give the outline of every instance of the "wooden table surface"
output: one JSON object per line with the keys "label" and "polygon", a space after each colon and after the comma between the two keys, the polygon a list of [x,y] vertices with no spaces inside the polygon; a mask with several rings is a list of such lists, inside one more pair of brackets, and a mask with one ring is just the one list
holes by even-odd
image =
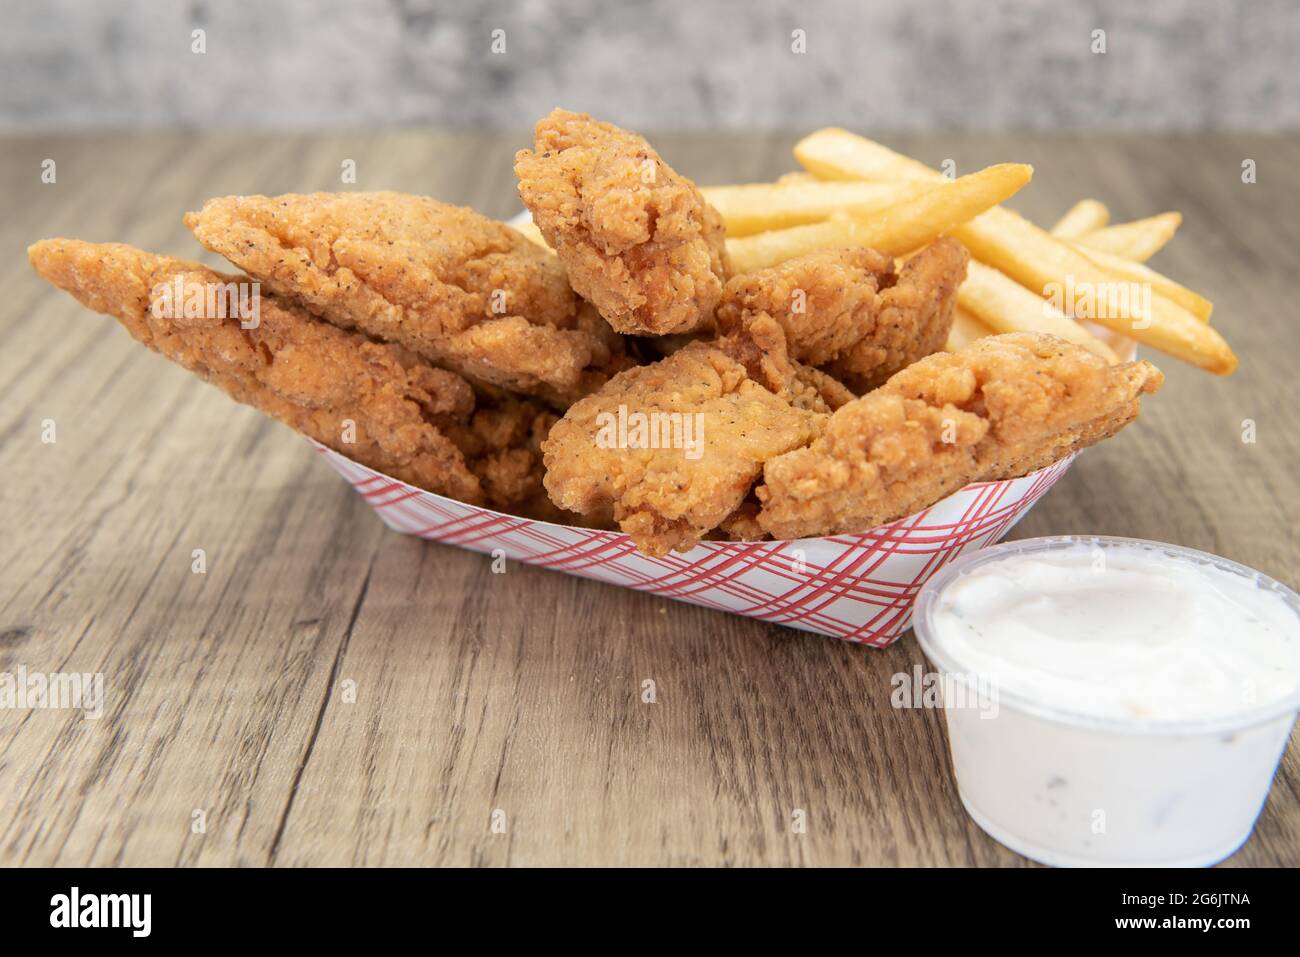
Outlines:
{"label": "wooden table surface", "polygon": [[[890,708],[891,676],[924,662],[911,634],[886,651],[873,650],[525,566],[492,575],[487,557],[391,533],[302,439],[141,348],[112,320],[91,314],[30,272],[23,247],[47,235],[120,242],[198,259],[199,248],[179,219],[211,195],[349,188],[420,191],[504,218],[518,209],[510,163],[521,136],[410,133],[306,138],[172,135],[14,138],[0,140],[0,249],[0,671],[103,673],[107,705],[100,721],[59,710],[0,710],[0,864],[62,865],[1026,865],[982,833],[962,811],[950,775],[941,714]],[[961,171],[1002,159],[1035,163],[1036,181],[1011,204],[1046,224],[1082,195],[1106,200],[1118,221],[1179,208],[1185,227],[1153,264],[1216,301],[1215,321],[1241,354],[1241,370],[1224,381],[1165,360],[1168,382],[1134,427],[1086,454],[1013,532],[1013,537],[1076,532],[1142,536],[1210,550],[1297,583],[1296,285],[1300,272],[1300,138],[1056,139],[1021,136],[892,140],[932,164],[952,156]],[[790,136],[658,138],[668,160],[703,184],[771,177],[792,167]],[[1300,865],[1300,749],[1291,747],[1252,838],[1230,864]],[[340,185],[341,163],[356,161],[357,186]],[[1241,162],[1256,160],[1258,183],[1241,183]],[[41,183],[44,159],[56,161],[56,183]],[[641,702],[644,680],[656,682],[656,703]],[[1244,419],[1254,420],[1257,442],[1243,442]],[[206,555],[206,573],[192,572],[196,548]],[[790,826],[802,809],[806,833]]]}

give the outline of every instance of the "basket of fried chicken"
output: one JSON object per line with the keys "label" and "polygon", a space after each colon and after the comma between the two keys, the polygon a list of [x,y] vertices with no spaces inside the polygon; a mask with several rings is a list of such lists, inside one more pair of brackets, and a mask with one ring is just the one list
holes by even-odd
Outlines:
{"label": "basket of fried chicken", "polygon": [[810,134],[794,150],[801,169],[773,182],[701,188],[671,168],[643,137],[585,115],[557,110],[536,124],[534,148],[519,151],[514,164],[525,215],[508,225],[422,195],[356,192],[218,197],[184,218],[199,243],[233,263],[235,274],[121,245],[48,238],[28,249],[36,272],[92,309],[116,317],[136,340],[307,436],[392,528],[437,541],[867,644],[887,645],[907,628],[914,597],[929,575],[958,554],[996,542],[1060,476],[1078,451],[1114,434],[1138,416],[1140,396],[1159,389],[1162,373],[1134,356],[1138,342],[1222,376],[1237,360],[1210,323],[1210,302],[1144,264],[1178,229],[1177,212],[1112,225],[1103,203],[1084,199],[1046,231],[1001,205],[1032,179],[1030,167],[1009,162],[966,174],[941,173],[865,138],[834,128]]}

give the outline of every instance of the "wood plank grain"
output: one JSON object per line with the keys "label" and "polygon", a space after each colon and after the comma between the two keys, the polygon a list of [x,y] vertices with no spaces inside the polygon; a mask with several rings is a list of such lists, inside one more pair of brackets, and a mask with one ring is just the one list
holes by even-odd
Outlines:
{"label": "wood plank grain", "polygon": [[[16,201],[0,221],[0,463],[0,669],[102,671],[108,704],[101,721],[59,711],[0,712],[0,864],[1025,865],[986,836],[965,816],[952,786],[940,714],[888,706],[892,676],[926,664],[912,637],[880,652],[524,566],[494,574],[488,558],[390,533],[298,437],[201,385],[30,275],[22,248],[48,234],[127,243],[200,258],[179,217],[213,194],[350,188],[422,191],[504,218],[517,210],[510,158],[527,136],[412,133],[320,137],[13,137],[0,142],[0,184]],[[971,137],[892,140],[931,163],[953,158],[961,171],[1005,159],[1035,163],[1036,182],[1012,204],[1045,223],[1083,194],[1108,201],[1117,220],[1181,208],[1183,232],[1152,264],[1208,294],[1243,363],[1238,375],[1221,381],[1165,361],[1166,390],[1145,405],[1141,423],[1085,455],[1012,535],[1093,532],[1156,538],[1209,549],[1294,581],[1300,557],[1294,534],[1300,443],[1289,423],[1297,406],[1293,285],[1297,270],[1300,137],[1076,138]],[[789,168],[794,136],[657,137],[667,159],[705,184],[775,176]],[[1253,838],[1230,864],[1300,864],[1300,759],[1291,748]],[[41,159],[58,161],[58,183],[40,184]],[[1259,183],[1240,183],[1240,161],[1257,160]],[[356,161],[357,185],[340,182],[343,161]],[[41,443],[42,420],[56,421],[57,442]],[[1258,442],[1242,443],[1242,420],[1256,422]],[[195,548],[206,551],[206,574],[191,571]]]}

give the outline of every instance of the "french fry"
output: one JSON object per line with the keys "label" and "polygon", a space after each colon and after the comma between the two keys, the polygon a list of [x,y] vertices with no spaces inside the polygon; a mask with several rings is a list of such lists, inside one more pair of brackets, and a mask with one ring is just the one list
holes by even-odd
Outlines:
{"label": "french fry", "polygon": [[794,147],[794,154],[800,165],[821,179],[842,180],[864,179],[869,180],[935,182],[945,178],[924,164],[898,153],[868,139],[838,128],[825,128],[808,135]]}
{"label": "french fry", "polygon": [[892,257],[916,250],[1012,195],[1032,178],[1032,167],[1021,164],[999,164],[953,181],[940,183],[914,197],[892,205],[869,217],[838,217],[822,222],[727,240],[727,246],[735,272],[745,272],[767,267],[813,250],[831,246],[866,245]]}
{"label": "french fry", "polygon": [[863,224],[857,220],[841,216],[817,223],[766,232],[744,237],[726,239],[726,245],[734,274],[750,272],[788,260],[819,249],[840,246],[862,245]]}
{"label": "french fry", "polygon": [[822,221],[841,211],[852,216],[863,216],[877,212],[905,199],[911,198],[928,189],[926,184],[854,182],[825,182],[814,180],[707,187],[701,190],[707,201],[717,209],[725,221],[728,236],[745,236],[773,229],[780,229]]}
{"label": "french fry", "polygon": [[1071,242],[1072,246],[1108,272],[1129,282],[1148,284],[1153,291],[1178,304],[1202,321],[1209,322],[1214,305],[1204,297],[1142,264],[1110,253],[1087,246],[1080,242]]}
{"label": "french fry", "polygon": [[1080,345],[1112,362],[1117,362],[1117,357],[1111,348],[1082,325],[1043,298],[997,270],[973,259],[968,265],[967,277],[958,290],[958,305],[996,333],[1025,332],[1050,333]]}
{"label": "french fry", "polygon": [[[828,180],[858,179],[891,181],[936,182],[945,179],[941,174],[918,161],[893,151],[879,144],[841,129],[827,128],[813,133],[796,145],[794,152],[797,160],[815,175]],[[1181,215],[1175,211],[1141,220],[1093,230],[1079,241],[1092,247],[1127,259],[1145,261],[1169,241],[1181,223]],[[1094,202],[1085,199],[1080,205]]]}
{"label": "french fry", "polygon": [[[1011,211],[998,207],[983,213],[953,230],[953,235],[965,244],[975,258],[995,267],[1030,290],[1082,289],[1089,294],[1072,299],[1075,316],[1091,319],[1143,343],[1222,376],[1234,371],[1238,360],[1221,336],[1182,306],[1151,289],[1149,309],[1143,302],[1134,307],[1112,308],[1110,291],[1127,284],[1080,252]],[[872,179],[938,182],[944,177],[921,163],[869,140],[838,129],[824,129],[808,136],[794,147],[797,160],[811,172],[829,179]]]}
{"label": "french fry", "polygon": [[953,320],[945,346],[945,350],[949,352],[959,351],[976,340],[994,334],[993,330],[958,305],[954,310]]}
{"label": "french fry", "polygon": [[1162,248],[1173,236],[1181,224],[1182,218],[1178,212],[1167,212],[1159,215],[1126,223],[1111,225],[1083,235],[1077,240],[1081,245],[1133,261],[1144,262]]}
{"label": "french fry", "polygon": [[996,267],[1030,290],[1042,290],[1050,299],[1053,289],[1063,297],[1076,317],[1090,319],[1152,347],[1219,375],[1229,375],[1237,366],[1237,357],[1217,332],[1181,306],[1148,288],[1150,296],[1124,297],[1119,296],[1128,285],[1072,247],[1056,239],[1009,210],[991,210],[986,214],[957,228],[953,233],[980,261]]}
{"label": "french fry", "polygon": [[1109,221],[1109,211],[1105,205],[1094,199],[1083,199],[1078,202],[1065,213],[1050,230],[1051,234],[1059,238],[1076,239],[1107,225]]}

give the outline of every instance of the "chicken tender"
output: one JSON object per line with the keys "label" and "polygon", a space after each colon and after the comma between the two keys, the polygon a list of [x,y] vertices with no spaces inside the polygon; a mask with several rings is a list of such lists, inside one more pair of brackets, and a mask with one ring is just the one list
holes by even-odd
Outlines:
{"label": "chicken tender", "polygon": [[743,365],[750,378],[796,407],[827,414],[854,399],[853,393],[831,376],[791,358],[786,335],[780,325],[766,313],[746,314],[725,334],[709,344]]}
{"label": "chicken tender", "polygon": [[597,393],[577,402],[553,428],[542,446],[546,470],[545,485],[553,501],[562,508],[585,513],[612,507],[613,517],[643,552],[654,555],[688,549],[739,508],[768,458],[812,441],[828,416],[795,407],[751,378],[744,365],[713,344],[694,342],[659,362],[620,373]]}
{"label": "chicken tender", "polygon": [[460,449],[448,437],[444,427],[469,420],[475,401],[469,383],[453,373],[431,367],[399,347],[377,344],[317,321],[301,309],[270,296],[258,296],[255,324],[240,313],[236,298],[226,295],[208,315],[207,294],[247,278],[220,274],[196,263],[151,254],[128,246],[53,239],[40,242],[29,248],[29,260],[40,275],[93,310],[115,316],[135,339],[226,391],[233,399],[253,406],[333,449],[411,484],[476,504],[486,500],[479,480],[470,470]]}
{"label": "chicken tender", "polygon": [[551,518],[556,514],[544,491],[541,443],[558,416],[536,402],[512,396],[490,396],[479,391],[472,418],[445,426],[448,436],[463,453],[471,469],[481,482],[487,502],[496,508],[530,517]]}
{"label": "chicken tender", "polygon": [[[785,334],[778,323],[764,312],[756,316],[748,316],[728,334],[711,342],[695,342],[672,353],[674,357],[681,355],[689,348],[701,355],[712,352],[711,359],[718,360],[720,355],[740,365],[751,384],[760,385],[782,402],[797,410],[814,413],[813,426],[818,433],[829,413],[854,399],[854,395],[831,376],[789,358]],[[757,524],[758,502],[750,495],[729,513],[707,537],[737,541],[756,540],[767,536]],[[735,468],[736,489],[748,489],[757,473],[748,476],[752,469]],[[671,447],[671,443],[662,443],[662,447]],[[764,456],[768,452],[757,449]]]}
{"label": "chicken tender", "polygon": [[721,541],[737,541],[744,542],[764,540],[768,537],[766,533],[758,524],[757,517],[761,507],[756,498],[751,494],[706,537],[710,540]]}
{"label": "chicken tender", "polygon": [[856,395],[842,383],[826,372],[800,363],[794,363],[795,379],[797,383],[796,395],[792,399],[793,403],[803,408],[809,408],[820,411],[832,412],[856,399]]}
{"label": "chicken tender", "polygon": [[872,330],[827,367],[827,371],[848,384],[859,394],[866,393],[916,361],[943,349],[953,320],[959,287],[965,278],[970,255],[958,241],[945,237],[936,241],[905,262],[899,271],[895,283],[881,293],[879,310]]}
{"label": "chicken tender", "polygon": [[434,362],[482,382],[543,396],[562,405],[607,380],[612,357],[610,340],[579,321],[578,302],[557,259],[511,229],[468,209],[409,194],[379,192],[227,197],[207,201],[199,212],[186,214],[185,223],[204,246],[226,258],[280,296],[290,298],[340,328],[401,345]]}
{"label": "chicken tender", "polygon": [[957,241],[944,237],[924,249],[895,273],[892,259],[863,246],[820,250],[765,269],[736,276],[727,283],[717,315],[719,329],[725,333],[747,317],[765,313],[777,319],[787,335],[791,358],[812,366],[824,368],[859,394],[875,387],[901,368],[943,347],[951,324],[958,286],[964,278],[969,255]]}
{"label": "chicken tender", "polygon": [[[256,315],[250,320],[230,293],[232,283],[252,283],[247,277],[222,275],[195,263],[150,254],[128,246],[51,239],[34,245],[28,254],[37,272],[93,309],[116,316],[136,339],[223,389],[236,400],[249,404],[357,461],[429,491],[509,512],[554,519],[556,512],[542,488],[541,441],[557,417],[538,403],[504,393],[477,392],[458,374],[434,367],[401,345],[374,343],[359,334],[344,332],[271,295],[258,294]],[[183,305],[194,289],[202,295],[188,311]],[[223,294],[208,309],[207,291]]]}
{"label": "chicken tender", "polygon": [[519,151],[515,164],[521,198],[546,241],[556,251],[575,290],[594,305],[613,328],[623,333],[660,334],[689,332],[710,321],[728,271],[723,219],[704,199],[694,183],[674,171],[642,137],[585,115],[557,109],[536,124],[534,150]]}
{"label": "chicken tender", "polygon": [[739,323],[745,315],[767,313],[779,322],[787,335],[793,358],[814,366],[824,366],[873,332],[880,309],[880,291],[896,281],[893,259],[864,246],[818,250],[765,269],[733,276],[725,286],[717,314],[719,328],[724,332]]}
{"label": "chicken tender", "polygon": [[838,409],[830,419],[823,435],[809,446],[769,459],[755,494],[762,505],[757,524],[777,539],[860,532],[905,516],[930,505],[971,482],[1009,478],[1027,473],[1113,434],[1138,415],[1140,394],[1155,392],[1163,381],[1162,373],[1146,361],[1114,365],[1073,343],[1045,334],[1019,333],[982,338],[961,352],[932,354],[894,375],[883,387]]}

